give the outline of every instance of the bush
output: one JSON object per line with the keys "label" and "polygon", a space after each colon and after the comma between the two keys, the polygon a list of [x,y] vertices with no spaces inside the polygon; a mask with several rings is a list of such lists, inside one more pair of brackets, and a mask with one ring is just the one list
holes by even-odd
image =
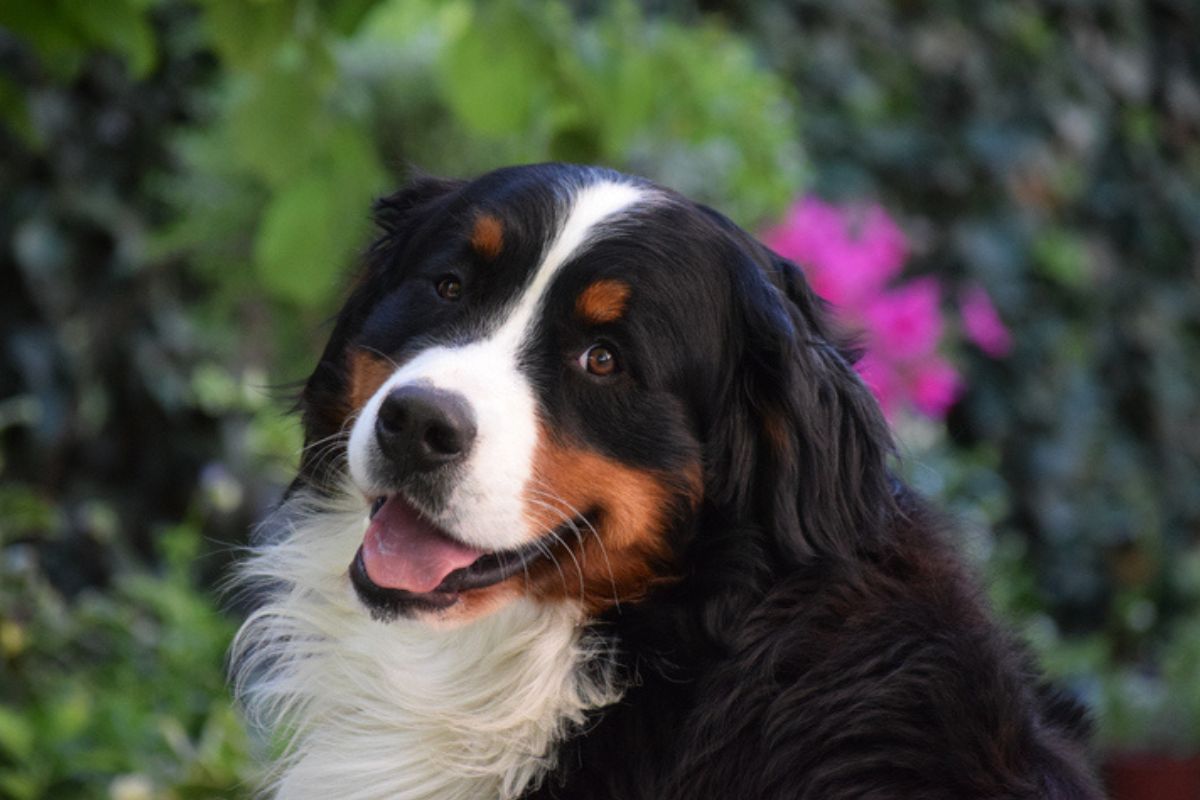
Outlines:
{"label": "bush", "polygon": [[[247,794],[251,748],[225,687],[220,668],[234,625],[215,611],[209,597],[196,591],[192,571],[200,540],[195,527],[185,524],[160,534],[159,547],[164,556],[161,572],[131,571],[118,573],[105,591],[89,589],[69,600],[46,581],[34,545],[15,543],[8,529],[0,540],[5,555],[0,577],[0,795],[13,798],[90,798],[107,789],[113,797],[228,798]],[[43,529],[56,510],[12,487],[0,499],[6,512],[23,506],[26,523]]]}

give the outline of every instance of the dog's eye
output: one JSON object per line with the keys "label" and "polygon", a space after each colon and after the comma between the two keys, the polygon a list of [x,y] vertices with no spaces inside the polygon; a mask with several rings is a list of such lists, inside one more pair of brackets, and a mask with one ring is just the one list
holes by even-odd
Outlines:
{"label": "dog's eye", "polygon": [[439,296],[446,300],[455,301],[461,298],[462,292],[462,284],[460,280],[453,276],[443,276],[438,282],[436,286],[436,290]]}
{"label": "dog's eye", "polygon": [[594,344],[580,355],[578,361],[580,367],[591,374],[602,377],[611,375],[620,370],[615,350],[603,344]]}

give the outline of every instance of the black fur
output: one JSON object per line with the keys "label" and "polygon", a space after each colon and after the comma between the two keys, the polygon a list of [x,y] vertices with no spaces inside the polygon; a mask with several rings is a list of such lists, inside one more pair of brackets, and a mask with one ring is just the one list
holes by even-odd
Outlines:
{"label": "black fur", "polygon": [[[547,321],[527,357],[550,422],[625,463],[670,471],[698,458],[703,465],[704,500],[670,531],[677,579],[593,622],[593,631],[615,643],[618,662],[631,687],[619,704],[604,710],[561,746],[558,765],[530,798],[813,798],[1055,798],[1100,798],[1086,755],[1086,723],[1070,702],[1043,688],[1026,652],[994,622],[943,521],[890,472],[891,439],[877,405],[852,368],[853,352],[839,341],[801,272],[720,215],[664,191],[663,200],[583,255],[546,306],[549,321],[592,279],[613,273],[634,284],[628,327],[612,333],[632,367],[627,382],[598,394],[562,381],[553,365],[573,332]],[[503,170],[470,184],[423,179],[377,207],[384,231],[303,399],[309,439],[314,442],[340,423],[322,411],[345,390],[339,366],[348,341],[364,341],[394,357],[430,339],[471,335],[464,320],[413,330],[398,284],[405,272],[452,251],[449,232],[467,207],[496,207],[506,226],[506,248],[534,240],[553,218],[555,188],[601,174],[563,164]],[[517,287],[533,253],[519,250],[491,271]],[[475,326],[487,324],[488,308],[469,311]]]}

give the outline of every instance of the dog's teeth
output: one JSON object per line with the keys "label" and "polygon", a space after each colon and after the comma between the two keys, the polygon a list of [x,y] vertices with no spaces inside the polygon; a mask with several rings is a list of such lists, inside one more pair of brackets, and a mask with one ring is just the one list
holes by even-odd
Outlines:
{"label": "dog's teeth", "polygon": [[373,518],[386,501],[386,496],[380,496],[373,501],[369,513],[369,519]]}

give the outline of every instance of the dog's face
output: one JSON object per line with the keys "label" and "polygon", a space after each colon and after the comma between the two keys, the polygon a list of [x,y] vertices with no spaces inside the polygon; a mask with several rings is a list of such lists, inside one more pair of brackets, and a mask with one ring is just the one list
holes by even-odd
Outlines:
{"label": "dog's face", "polygon": [[[344,466],[370,517],[349,577],[373,614],[464,621],[487,613],[521,594],[548,602],[578,601],[589,614],[640,597],[657,582],[671,580],[693,516],[715,488],[707,477],[718,460],[725,473],[755,459],[747,443],[730,443],[729,416],[746,346],[764,350],[747,335],[746,303],[758,302],[758,315],[785,317],[763,323],[794,337],[776,289],[744,250],[750,240],[718,216],[653,185],[604,171],[556,165],[500,170],[471,183],[421,181],[380,204],[381,237],[303,396],[308,444],[302,474],[319,483],[326,441],[345,441]],[[779,462],[792,437],[779,423],[788,414],[765,403],[758,410]]]}

